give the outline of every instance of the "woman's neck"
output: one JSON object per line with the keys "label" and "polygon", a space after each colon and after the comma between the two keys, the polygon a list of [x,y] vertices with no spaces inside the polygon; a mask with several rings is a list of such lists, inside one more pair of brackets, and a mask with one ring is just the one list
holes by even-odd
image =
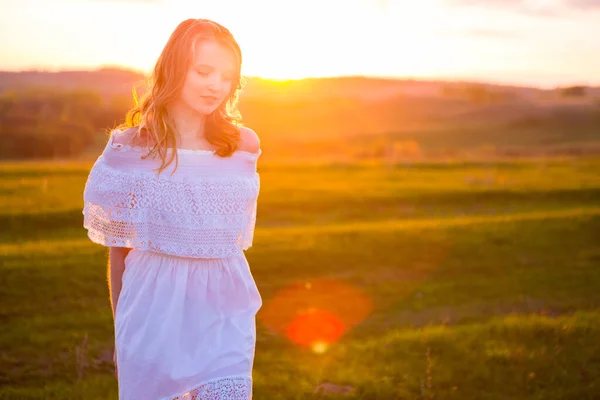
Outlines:
{"label": "woman's neck", "polygon": [[178,103],[169,107],[168,111],[169,115],[175,124],[179,142],[177,147],[193,147],[196,143],[205,141],[205,129],[206,115],[199,114],[184,104]]}

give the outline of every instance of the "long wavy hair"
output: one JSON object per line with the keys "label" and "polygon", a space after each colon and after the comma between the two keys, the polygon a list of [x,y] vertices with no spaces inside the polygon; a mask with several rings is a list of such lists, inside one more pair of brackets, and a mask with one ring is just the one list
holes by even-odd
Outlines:
{"label": "long wavy hair", "polygon": [[222,157],[230,156],[239,148],[241,117],[237,107],[238,95],[243,85],[241,74],[242,57],[240,47],[229,30],[216,22],[204,19],[187,19],[180,23],[173,32],[158,58],[152,74],[147,80],[148,88],[142,98],[138,99],[137,90],[133,88],[134,107],[128,111],[125,122],[116,127],[121,130],[138,127],[132,139],[145,144],[150,150],[143,158],[160,156],[161,162],[159,173],[175,160],[175,170],[178,164],[177,151],[171,151],[167,161],[168,148],[176,149],[176,132],[173,120],[168,115],[167,106],[177,100],[183,88],[188,70],[193,59],[197,40],[214,40],[230,49],[233,53],[236,63],[232,87],[228,97],[214,112],[207,116],[205,127],[205,136],[208,142],[216,147],[216,154]]}

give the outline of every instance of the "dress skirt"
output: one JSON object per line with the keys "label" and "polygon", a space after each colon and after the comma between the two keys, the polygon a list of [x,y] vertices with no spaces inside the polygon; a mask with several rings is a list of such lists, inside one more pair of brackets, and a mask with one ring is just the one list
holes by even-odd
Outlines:
{"label": "dress skirt", "polygon": [[185,258],[155,252],[132,249],[126,257],[121,290],[115,313],[115,340],[118,370],[118,391],[120,400],[183,400],[252,399],[252,374],[256,337],[256,313],[263,304],[244,253],[226,258]]}

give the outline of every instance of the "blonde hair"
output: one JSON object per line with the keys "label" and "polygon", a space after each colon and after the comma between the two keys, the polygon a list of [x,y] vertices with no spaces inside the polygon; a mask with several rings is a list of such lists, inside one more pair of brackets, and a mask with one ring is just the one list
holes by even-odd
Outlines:
{"label": "blonde hair", "polygon": [[240,47],[229,30],[217,23],[206,19],[187,19],[180,23],[173,32],[158,58],[151,76],[148,80],[148,89],[139,101],[136,90],[133,88],[134,107],[128,111],[125,123],[116,127],[121,130],[138,126],[135,136],[142,142],[154,144],[145,158],[158,155],[162,160],[159,173],[175,160],[177,169],[178,157],[176,151],[172,151],[170,159],[166,160],[168,148],[176,149],[175,127],[167,112],[167,106],[177,98],[184,85],[188,69],[193,58],[198,40],[214,40],[232,50],[236,63],[232,87],[228,97],[206,120],[205,135],[208,142],[217,147],[216,154],[222,157],[230,156],[239,148],[240,136],[239,122],[241,117],[237,109],[238,93],[242,87],[241,66],[242,59]]}

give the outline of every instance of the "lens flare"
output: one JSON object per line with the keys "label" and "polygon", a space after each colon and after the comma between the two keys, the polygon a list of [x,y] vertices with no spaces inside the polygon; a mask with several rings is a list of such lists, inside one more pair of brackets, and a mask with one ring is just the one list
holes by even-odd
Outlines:
{"label": "lens flare", "polygon": [[325,344],[335,342],[342,336],[345,328],[343,322],[335,315],[330,312],[323,310],[310,310],[297,316],[289,325],[286,333],[288,338],[300,345],[308,347],[313,347],[319,344]]}
{"label": "lens flare", "polygon": [[338,341],[346,332],[365,319],[372,309],[372,301],[358,289],[350,285],[334,280],[321,279],[299,282],[280,290],[270,299],[266,301],[258,316],[261,322],[277,333],[285,336],[295,344],[310,349],[316,353],[325,353],[330,345]]}
{"label": "lens flare", "polygon": [[321,342],[317,342],[313,344],[312,348],[313,352],[320,354],[324,353],[326,352],[328,348],[328,344],[326,343]]}

